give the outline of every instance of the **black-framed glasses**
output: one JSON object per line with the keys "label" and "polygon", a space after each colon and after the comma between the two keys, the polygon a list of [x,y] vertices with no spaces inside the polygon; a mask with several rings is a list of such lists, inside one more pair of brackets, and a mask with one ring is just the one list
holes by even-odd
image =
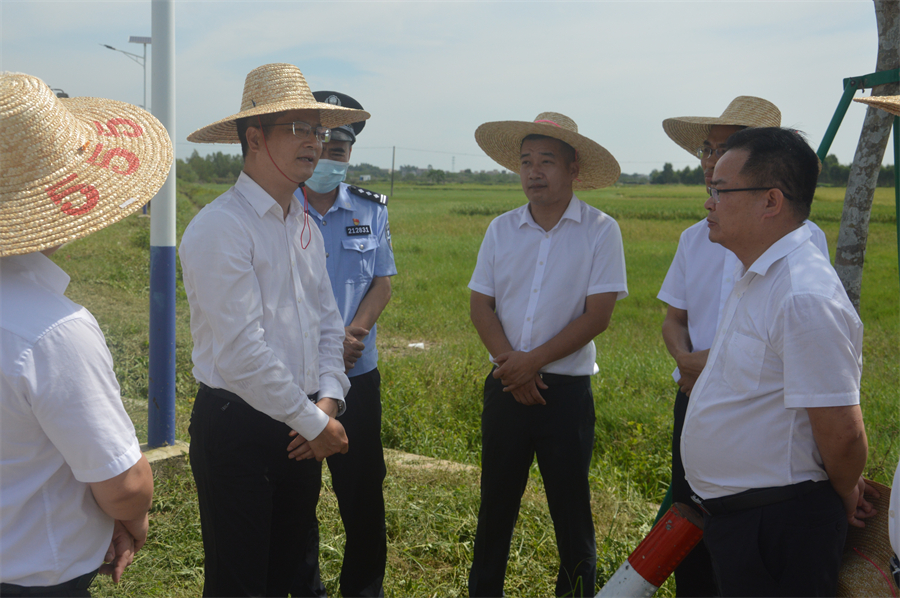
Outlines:
{"label": "black-framed glasses", "polygon": [[695,154],[701,159],[707,159],[714,155],[718,158],[722,157],[727,150],[724,148],[716,148],[709,146],[702,146],[695,149]]}
{"label": "black-framed glasses", "polygon": [[267,124],[263,126],[291,126],[293,135],[303,140],[307,139],[315,132],[316,139],[322,143],[328,143],[331,138],[331,129],[321,126],[314,127],[308,123],[301,121],[293,121],[295,122]]}
{"label": "black-framed glasses", "polygon": [[[709,186],[708,190],[712,199],[717,205],[719,203],[720,199],[719,195],[723,193],[747,191],[752,191],[769,190],[777,187],[766,187],[746,188],[724,189],[717,189]],[[783,191],[782,193],[786,198],[790,199]]]}

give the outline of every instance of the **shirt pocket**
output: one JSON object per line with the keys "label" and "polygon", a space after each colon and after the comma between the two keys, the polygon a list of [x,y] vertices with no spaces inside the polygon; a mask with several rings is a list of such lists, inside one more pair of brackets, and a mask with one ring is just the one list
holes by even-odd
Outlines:
{"label": "shirt pocket", "polygon": [[379,245],[377,237],[371,236],[360,236],[343,239],[342,244],[345,255],[348,259],[347,282],[370,281],[374,275],[376,251]]}
{"label": "shirt pocket", "polygon": [[729,341],[723,378],[728,385],[737,392],[750,392],[758,390],[764,363],[766,347],[765,342],[736,332]]}

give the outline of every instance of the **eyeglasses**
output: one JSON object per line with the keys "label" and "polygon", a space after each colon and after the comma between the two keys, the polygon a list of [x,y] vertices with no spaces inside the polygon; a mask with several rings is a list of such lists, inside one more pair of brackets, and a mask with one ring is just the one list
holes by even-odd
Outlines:
{"label": "eyeglasses", "polygon": [[[719,195],[725,193],[747,191],[756,191],[773,189],[774,187],[741,188],[733,189],[717,189],[709,186],[708,190],[711,197],[716,204],[718,204],[720,200]],[[782,193],[788,200],[790,198],[782,191]]]}
{"label": "eyeglasses", "polygon": [[727,150],[724,148],[715,148],[708,146],[703,146],[696,149],[695,154],[701,159],[706,159],[710,158],[714,153],[717,158],[721,158]]}
{"label": "eyeglasses", "polygon": [[322,143],[328,143],[331,138],[331,129],[321,126],[314,127],[306,122],[300,121],[293,121],[295,122],[268,124],[263,126],[292,126],[293,135],[304,140],[308,139],[314,130],[316,139]]}

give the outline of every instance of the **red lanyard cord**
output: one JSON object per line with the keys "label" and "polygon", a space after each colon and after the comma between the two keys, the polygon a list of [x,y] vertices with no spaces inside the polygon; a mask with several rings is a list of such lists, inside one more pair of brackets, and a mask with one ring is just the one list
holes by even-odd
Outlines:
{"label": "red lanyard cord", "polygon": [[[303,212],[304,210],[304,221],[300,236],[301,248],[306,250],[311,240],[311,230],[309,227],[309,221],[308,202],[306,193],[303,187],[303,182],[295,181],[286,175],[278,166],[272,157],[268,147],[261,119],[258,116],[259,127],[264,141],[264,145],[271,162],[279,172],[288,180],[296,184],[301,188],[304,199]],[[308,235],[305,245],[303,241],[305,231]]]}

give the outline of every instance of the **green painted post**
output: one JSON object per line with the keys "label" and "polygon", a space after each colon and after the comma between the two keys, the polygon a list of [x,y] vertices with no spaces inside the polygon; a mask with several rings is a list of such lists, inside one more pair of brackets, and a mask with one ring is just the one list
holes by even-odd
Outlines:
{"label": "green painted post", "polygon": [[856,91],[861,88],[859,86],[859,78],[848,78],[844,80],[844,92],[831,120],[821,143],[816,153],[823,164],[827,154],[836,134]]}
{"label": "green painted post", "polygon": [[900,68],[899,68],[855,77],[845,78],[843,82],[844,92],[816,154],[823,163],[839,127],[856,91],[888,83],[900,81]]}

